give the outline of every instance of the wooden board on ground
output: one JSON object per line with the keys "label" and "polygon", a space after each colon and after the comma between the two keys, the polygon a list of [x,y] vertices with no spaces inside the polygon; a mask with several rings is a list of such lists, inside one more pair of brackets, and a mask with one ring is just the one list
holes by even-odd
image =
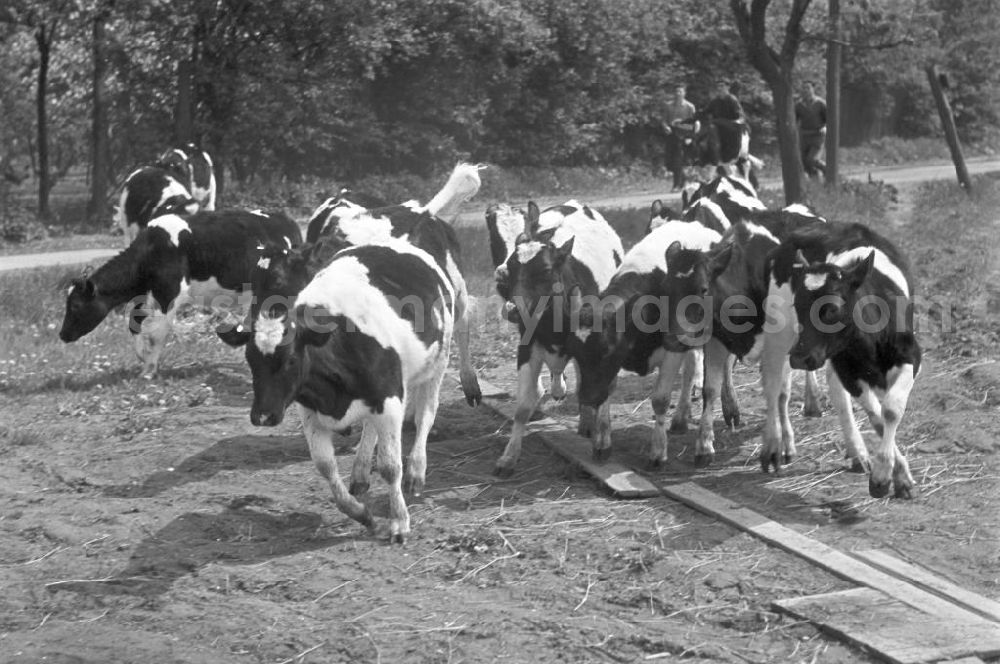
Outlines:
{"label": "wooden board on ground", "polygon": [[645,478],[626,467],[611,460],[603,463],[597,463],[592,460],[592,447],[591,442],[575,433],[566,430],[565,425],[561,431],[548,431],[532,435],[540,438],[549,447],[562,457],[599,481],[618,498],[643,498],[661,495],[659,489]]}
{"label": "wooden board on ground", "polygon": [[850,590],[776,601],[775,606],[801,619],[807,620],[851,643],[869,648],[888,661],[900,664],[915,664],[971,655],[990,657],[1000,653],[1000,633],[993,624],[985,621],[965,622],[924,612],[895,600],[881,592],[868,588],[857,588]]}
{"label": "wooden board on ground", "polygon": [[989,599],[938,577],[925,569],[898,559],[881,550],[861,550],[851,552],[854,556],[883,571],[936,594],[969,610],[995,622],[1000,622],[1000,603]]}
{"label": "wooden board on ground", "polygon": [[903,603],[922,611],[930,612],[939,617],[960,621],[985,623],[1000,637],[1000,625],[991,623],[959,606],[872,567],[816,540],[812,539],[691,482],[660,486],[664,494],[746,532],[753,534],[768,543],[796,555],[846,580],[878,590]]}
{"label": "wooden board on ground", "polygon": [[[546,417],[529,423],[528,436],[537,438],[570,463],[579,468],[596,479],[613,495],[623,498],[642,498],[660,495],[660,489],[645,478],[613,460],[598,464],[592,460],[592,446],[589,440],[577,434],[569,428],[568,423],[550,417]],[[483,404],[512,421],[517,406],[512,400],[497,397],[508,393],[480,379],[480,387],[483,394]]]}

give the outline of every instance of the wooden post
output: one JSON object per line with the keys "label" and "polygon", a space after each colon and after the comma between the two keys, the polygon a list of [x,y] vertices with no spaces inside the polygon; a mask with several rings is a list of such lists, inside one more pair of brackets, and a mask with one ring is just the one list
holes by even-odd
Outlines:
{"label": "wooden post", "polygon": [[928,65],[926,70],[932,93],[934,97],[942,123],[946,140],[950,150],[959,183],[967,191],[971,191],[971,182],[964,159],[958,137],[951,108],[942,88],[936,65]]}
{"label": "wooden post", "polygon": [[827,113],[827,132],[825,141],[826,157],[825,184],[832,188],[837,186],[839,175],[840,108],[841,56],[840,0],[829,0],[829,28],[830,36],[827,49],[827,72],[826,91]]}

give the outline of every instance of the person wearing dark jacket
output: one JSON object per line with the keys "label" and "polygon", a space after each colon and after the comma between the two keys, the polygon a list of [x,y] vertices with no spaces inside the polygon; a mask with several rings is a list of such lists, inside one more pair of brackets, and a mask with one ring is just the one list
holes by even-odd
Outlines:
{"label": "person wearing dark jacket", "polygon": [[673,177],[673,192],[684,188],[685,178],[686,147],[691,143],[698,128],[695,106],[685,98],[685,85],[676,85],[672,99],[665,107],[664,127],[666,132],[666,165]]}
{"label": "person wearing dark jacket", "polygon": [[826,134],[827,116],[827,108],[825,100],[816,95],[813,82],[805,82],[804,87],[804,96],[795,106],[795,115],[799,134],[801,159],[804,170],[808,177],[813,178],[822,173],[825,178],[826,164],[818,158],[824,146]]}

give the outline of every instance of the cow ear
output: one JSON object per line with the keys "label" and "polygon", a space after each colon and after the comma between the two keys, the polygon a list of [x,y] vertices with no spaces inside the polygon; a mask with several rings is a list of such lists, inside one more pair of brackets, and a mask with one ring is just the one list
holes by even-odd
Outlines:
{"label": "cow ear", "polygon": [[682,244],[678,241],[674,241],[669,246],[665,252],[665,258],[668,270],[669,270],[671,263],[675,261],[683,249]]}
{"label": "cow ear", "polygon": [[84,277],[82,278],[76,278],[72,280],[72,284],[80,293],[82,295],[87,298],[93,298],[96,293],[96,286],[91,279]]}
{"label": "cow ear", "polygon": [[533,201],[529,201],[527,214],[525,218],[525,232],[529,237],[534,237],[537,232],[539,223],[540,213],[538,206]]}
{"label": "cow ear", "polygon": [[860,287],[868,277],[873,267],[876,252],[872,251],[866,258],[857,264],[849,271],[845,271],[843,278],[851,290],[855,290]]}
{"label": "cow ear", "polygon": [[572,253],[575,241],[575,236],[572,237],[561,246],[555,249],[555,262],[560,265],[566,261],[566,260]]}
{"label": "cow ear", "polygon": [[730,243],[711,255],[709,263],[709,272],[712,279],[716,278],[726,270],[731,260],[734,249],[734,245]]}
{"label": "cow ear", "polygon": [[797,250],[795,255],[793,264],[793,268],[805,268],[811,265],[809,261],[804,255],[800,248],[799,250]]}
{"label": "cow ear", "polygon": [[296,308],[291,325],[294,330],[297,344],[316,346],[326,345],[338,325],[336,319],[325,307],[317,306],[301,305]]}

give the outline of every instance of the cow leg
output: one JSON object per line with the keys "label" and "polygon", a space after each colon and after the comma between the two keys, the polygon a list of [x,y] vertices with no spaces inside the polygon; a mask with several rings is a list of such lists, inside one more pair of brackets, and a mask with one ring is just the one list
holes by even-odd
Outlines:
{"label": "cow leg", "polygon": [[396,398],[384,400],[382,413],[374,416],[371,420],[378,433],[378,441],[376,453],[376,464],[379,472],[388,487],[389,509],[389,542],[403,544],[410,529],[409,516],[402,489],[402,443],[401,439],[403,418],[405,410],[403,402]]}
{"label": "cow leg", "polygon": [[543,350],[532,343],[530,347],[520,346],[518,351],[517,402],[510,438],[504,452],[495,464],[494,474],[500,477],[509,477],[513,475],[515,466],[520,455],[522,440],[529,420],[543,395],[540,380],[540,374],[543,361]]}
{"label": "cow leg", "polygon": [[[609,400],[605,400],[602,404],[595,409],[591,407],[580,405],[580,416],[581,422],[586,418],[592,421],[592,447],[594,460],[598,462],[606,462],[611,456],[611,437],[610,404]],[[613,382],[611,389],[615,387]]]}
{"label": "cow leg", "polygon": [[465,399],[470,406],[475,406],[481,403],[482,395],[477,375],[472,363],[470,351],[470,336],[471,320],[469,309],[468,295],[465,281],[460,277],[453,280],[456,284],[454,333],[459,355],[459,365],[460,381]]}
{"label": "cow leg", "polygon": [[[682,371],[682,376],[690,375],[689,387],[688,391],[694,401],[700,399],[704,384],[704,351],[700,348],[693,348],[685,355],[685,365]],[[685,417],[691,417],[690,411]]]}
{"label": "cow leg", "polygon": [[716,402],[723,390],[723,375],[729,362],[729,353],[719,340],[712,338],[706,345],[704,351],[705,383],[704,383],[702,404],[703,410],[700,422],[698,438],[696,444],[694,461],[696,466],[706,466],[714,461],[715,452],[714,447],[714,411]]}
{"label": "cow leg", "polygon": [[869,480],[869,492],[872,497],[884,497],[888,493],[891,474],[891,481],[894,487],[894,497],[911,499],[914,482],[907,461],[896,444],[896,432],[907,405],[909,395],[914,383],[913,365],[908,363],[891,369],[887,377],[888,388],[882,400],[882,416],[884,420],[884,430],[879,447],[872,461],[872,470]]}
{"label": "cow leg", "polygon": [[815,372],[806,370],[805,375],[804,400],[803,415],[807,417],[818,417],[822,416],[822,409],[820,403],[820,391]]}
{"label": "cow leg", "polygon": [[780,474],[782,462],[788,463],[794,454],[794,436],[791,428],[787,405],[790,389],[790,369],[785,351],[765,342],[765,346],[760,367],[766,407],[762,449],[760,458],[762,470],[767,473],[773,464],[775,474]]}
{"label": "cow leg", "polygon": [[414,496],[418,496],[423,492],[426,476],[427,462],[426,443],[438,411],[440,387],[444,376],[443,366],[442,371],[436,376],[414,388],[412,394],[416,428],[416,432],[413,445],[404,477],[404,487],[406,492]]}
{"label": "cow leg", "polygon": [[156,375],[158,368],[158,364],[173,325],[180,298],[175,299],[170,305],[166,312],[161,311],[158,305],[153,298],[149,297],[147,301],[148,316],[141,322],[139,333],[133,337],[133,341],[136,353],[143,365],[142,372],[143,377],[150,379]]}
{"label": "cow leg", "polygon": [[323,425],[316,411],[301,405],[298,406],[305,436],[308,443],[311,457],[318,471],[327,482],[332,492],[334,501],[340,510],[351,518],[366,526],[369,530],[373,529],[374,521],[367,507],[352,496],[348,491],[339,475],[333,442],[333,430]]}
{"label": "cow leg", "polygon": [[[557,400],[561,400],[565,398],[567,393],[567,386],[564,372],[550,369],[550,387],[549,392],[553,399]],[[579,371],[576,375],[579,376]]]}
{"label": "cow leg", "polygon": [[671,420],[669,431],[677,433],[687,432],[688,426],[688,420],[692,417],[691,408],[693,385],[697,366],[702,368],[701,375],[702,385],[699,393],[703,387],[704,376],[703,371],[703,352],[699,349],[693,349],[681,354],[681,361],[679,368],[681,379],[678,402]]}
{"label": "cow leg", "polygon": [[350,494],[357,497],[365,494],[369,489],[369,476],[371,468],[371,462],[378,437],[375,427],[366,422],[363,426],[361,437],[356,449],[355,458],[352,468],[351,481],[349,489]]}
{"label": "cow leg", "polygon": [[884,435],[884,421],[882,411],[882,406],[875,394],[867,385],[862,384],[862,390],[861,394],[857,399],[868,416],[870,424],[880,438]]}
{"label": "cow leg", "polygon": [[[654,468],[665,467],[668,461],[667,412],[669,408],[670,398],[675,378],[685,360],[686,353],[666,352],[658,369],[657,379],[654,385],[651,400],[655,421],[651,437],[651,442],[649,454],[649,467]],[[679,413],[685,404],[689,407],[689,394],[686,398],[682,388],[681,401],[676,408]]]}
{"label": "cow leg", "polygon": [[724,421],[730,429],[734,429],[740,426],[741,422],[741,417],[739,405],[733,382],[733,371],[736,359],[734,355],[727,353],[725,359],[722,371],[721,402]]}
{"label": "cow leg", "polygon": [[846,446],[847,456],[852,460],[852,472],[864,473],[868,471],[870,467],[868,452],[855,420],[849,394],[843,386],[831,363],[827,363],[826,371],[827,377],[827,383],[830,400],[836,412],[841,425],[842,437]]}

